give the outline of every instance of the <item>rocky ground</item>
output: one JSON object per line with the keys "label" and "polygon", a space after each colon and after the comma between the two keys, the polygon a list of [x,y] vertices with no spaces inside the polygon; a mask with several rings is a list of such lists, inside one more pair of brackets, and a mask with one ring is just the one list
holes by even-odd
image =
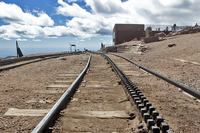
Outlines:
{"label": "rocky ground", "polygon": [[[66,56],[62,58],[55,58],[26,65],[5,71],[0,72],[0,132],[9,132],[14,133],[12,132],[18,133],[23,132],[27,133],[32,131],[34,128],[44,116],[26,116],[8,115],[4,114],[11,108],[32,110],[33,109],[50,109],[62,95],[67,88],[48,88],[49,85],[55,84],[56,79],[60,73],[61,74],[73,73],[75,72],[79,74],[85,66],[89,57],[88,55],[74,55],[72,56]],[[72,84],[76,77],[72,77],[70,80]],[[37,114],[37,110],[36,112],[32,114]]]}
{"label": "rocky ground", "polygon": [[[135,54],[129,51],[122,53],[117,53],[124,56],[141,65],[170,78],[186,85],[196,90],[200,91],[200,61],[199,57],[200,55],[200,33],[195,33],[193,34],[189,34],[169,37],[165,40],[157,42],[148,43],[146,44],[144,43],[142,44],[147,50],[141,53]],[[154,76],[151,76],[147,78],[132,78],[135,84],[137,84],[144,94],[153,104],[160,113],[166,120],[175,132],[196,133],[200,131],[200,113],[199,115],[200,105],[199,100],[193,97],[190,97],[184,94],[182,90]],[[172,47],[168,47],[169,44],[176,44]],[[129,42],[129,46],[131,43],[135,45],[135,42]]]}
{"label": "rocky ground", "polygon": [[[89,70],[84,77],[81,83],[73,97],[73,100],[68,104],[67,108],[62,111],[61,115],[53,128],[53,133],[77,133],[86,132],[91,133],[95,132],[100,133],[98,132],[105,133],[132,133],[133,131],[138,132],[142,130],[141,127],[145,129],[144,123],[140,122],[139,118],[136,114],[136,109],[132,106],[130,102],[127,98],[126,94],[122,86],[118,84],[119,78],[112,70],[108,61],[101,56],[93,54],[89,69]],[[138,129],[138,125],[140,125],[140,129]]]}
{"label": "rocky ground", "polygon": [[[200,58],[199,60],[200,54],[200,33],[196,33],[192,34],[189,34],[170,37],[169,37],[165,40],[157,42],[148,43],[144,43],[142,44],[146,49],[147,50],[141,53],[143,54],[133,54],[128,51],[123,53],[119,53],[119,54],[129,58],[130,59],[137,63],[142,65],[163,75],[189,86],[190,87],[199,91],[200,91],[200,77],[199,79],[200,73]],[[172,47],[168,47],[169,44],[176,44]],[[182,60],[186,61],[184,62],[180,61]],[[193,64],[190,62],[194,62]]]}
{"label": "rocky ground", "polygon": [[[35,121],[41,120],[43,117],[32,118],[34,117],[8,116],[3,116],[9,108],[32,109],[48,109],[53,106],[58,99],[56,97],[61,94],[46,95],[35,91],[46,90],[48,85],[53,84],[59,74],[69,72],[71,69],[74,72],[80,72],[83,68],[74,67],[70,68],[71,65],[84,66],[89,55],[84,56],[84,60],[82,55],[78,55],[76,56],[72,56],[66,57],[66,60],[52,59],[27,65],[6,71],[0,73],[0,132],[30,132],[36,124]],[[128,51],[121,53],[116,53],[127,57],[135,62],[172,79],[182,83],[196,90],[200,91],[200,71],[199,67],[200,59],[198,58],[200,55],[200,33],[196,33],[190,34],[168,37],[166,40],[146,44],[142,42],[142,46],[146,49],[142,52],[135,53]],[[147,76],[129,77],[139,88],[160,114],[175,132],[188,133],[198,133],[200,130],[200,116],[199,112],[200,108],[200,104],[198,100],[193,97],[190,97],[186,95],[178,88],[154,76],[151,75]],[[133,42],[129,42],[129,45],[137,44],[140,42]],[[125,62],[121,59],[117,59],[119,63]],[[176,44],[172,47],[168,47],[168,44]],[[122,67],[126,71],[130,69]]]}

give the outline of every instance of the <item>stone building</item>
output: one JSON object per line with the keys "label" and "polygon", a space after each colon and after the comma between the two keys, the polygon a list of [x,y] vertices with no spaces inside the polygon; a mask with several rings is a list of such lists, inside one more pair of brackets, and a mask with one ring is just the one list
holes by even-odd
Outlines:
{"label": "stone building", "polygon": [[115,25],[113,29],[113,41],[114,45],[120,44],[126,42],[130,41],[136,38],[139,40],[140,38],[145,36],[144,29],[144,25],[142,24],[115,24]]}

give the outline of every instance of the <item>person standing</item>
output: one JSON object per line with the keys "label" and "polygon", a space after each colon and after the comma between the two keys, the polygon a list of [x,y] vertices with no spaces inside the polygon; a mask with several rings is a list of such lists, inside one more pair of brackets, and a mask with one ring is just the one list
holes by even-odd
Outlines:
{"label": "person standing", "polygon": [[168,31],[168,25],[166,28],[166,31]]}
{"label": "person standing", "polygon": [[173,26],[173,30],[175,33],[176,29],[176,24],[174,24]]}

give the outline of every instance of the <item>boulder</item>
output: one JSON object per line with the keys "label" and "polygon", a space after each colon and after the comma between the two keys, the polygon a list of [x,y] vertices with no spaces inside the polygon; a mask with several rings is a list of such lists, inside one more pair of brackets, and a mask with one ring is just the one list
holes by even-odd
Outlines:
{"label": "boulder", "polygon": [[166,38],[168,36],[163,32],[159,32],[161,33],[157,33],[153,36],[157,37]]}

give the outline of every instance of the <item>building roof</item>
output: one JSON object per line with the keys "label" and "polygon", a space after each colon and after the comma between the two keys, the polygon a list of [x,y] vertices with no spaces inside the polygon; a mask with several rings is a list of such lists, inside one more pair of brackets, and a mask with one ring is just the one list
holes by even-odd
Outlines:
{"label": "building roof", "polygon": [[116,30],[122,30],[124,27],[124,30],[126,30],[125,27],[127,28],[134,29],[133,27],[141,27],[139,28],[144,30],[144,24],[115,24],[113,30],[114,32],[114,28]]}

